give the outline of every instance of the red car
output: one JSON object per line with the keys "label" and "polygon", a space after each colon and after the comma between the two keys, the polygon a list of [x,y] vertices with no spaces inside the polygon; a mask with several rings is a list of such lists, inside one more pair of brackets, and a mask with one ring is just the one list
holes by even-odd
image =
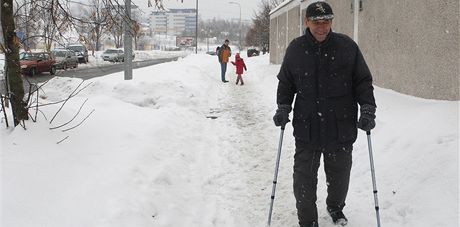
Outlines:
{"label": "red car", "polygon": [[24,52],[20,54],[19,59],[20,57],[20,62],[21,70],[23,74],[27,74],[31,76],[34,76],[43,72],[49,72],[53,76],[56,72],[56,62],[49,54],[44,52],[40,53],[30,53]]}

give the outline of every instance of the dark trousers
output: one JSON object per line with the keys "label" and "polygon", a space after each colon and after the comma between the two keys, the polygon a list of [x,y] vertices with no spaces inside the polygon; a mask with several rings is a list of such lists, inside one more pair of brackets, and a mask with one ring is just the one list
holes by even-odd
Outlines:
{"label": "dark trousers", "polygon": [[345,201],[348,190],[351,166],[352,166],[352,145],[346,147],[336,150],[314,149],[303,146],[296,143],[296,152],[294,158],[294,172],[293,176],[294,182],[294,193],[296,200],[296,204],[300,226],[308,226],[314,221],[318,222],[318,216],[316,203],[317,199],[316,193],[318,180],[317,178],[321,155],[323,153],[324,169],[326,174],[327,188],[328,195],[326,201],[327,207],[337,210],[342,210],[345,205]]}
{"label": "dark trousers", "polygon": [[240,83],[238,82],[241,81],[241,85],[244,85],[244,82],[241,74],[237,74],[237,77],[236,84]]}
{"label": "dark trousers", "polygon": [[221,79],[222,81],[226,81],[225,76],[227,68],[227,62],[223,62],[219,63],[221,64]]}

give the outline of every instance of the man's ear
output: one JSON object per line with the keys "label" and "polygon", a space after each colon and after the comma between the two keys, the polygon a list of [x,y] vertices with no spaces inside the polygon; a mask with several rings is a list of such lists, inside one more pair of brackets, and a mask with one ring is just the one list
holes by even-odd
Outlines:
{"label": "man's ear", "polygon": [[308,20],[306,16],[304,19],[304,25],[306,29],[308,26],[307,21],[308,23]]}

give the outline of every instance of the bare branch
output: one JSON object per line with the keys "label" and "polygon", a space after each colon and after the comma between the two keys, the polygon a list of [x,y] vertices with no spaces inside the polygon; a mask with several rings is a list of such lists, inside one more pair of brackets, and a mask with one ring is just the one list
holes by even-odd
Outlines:
{"label": "bare branch", "polygon": [[65,140],[69,138],[69,136],[67,136],[61,140],[56,143],[59,144]]}
{"label": "bare branch", "polygon": [[78,89],[83,83],[84,81],[82,80],[81,82],[76,88],[63,103],[56,113],[55,114],[51,120],[50,123],[52,123],[55,118],[62,109],[63,107],[72,96]]}
{"label": "bare branch", "polygon": [[79,126],[88,118],[89,118],[89,117],[95,110],[94,108],[80,123],[70,128],[62,130],[64,132],[71,130]]}
{"label": "bare branch", "polygon": [[63,127],[64,126],[65,126],[73,121],[79,114],[81,110],[85,104],[88,100],[88,97],[82,104],[77,112],[72,119],[65,123],[55,127],[51,127],[50,130],[51,130]]}
{"label": "bare branch", "polygon": [[[69,98],[75,97],[77,95],[83,90],[87,88],[88,86],[92,84],[92,82],[89,83],[75,93],[70,95]],[[69,99],[65,99],[63,100],[62,100],[55,102],[43,104],[42,104],[37,107],[40,107],[52,105],[64,102]]]}
{"label": "bare branch", "polygon": [[2,95],[0,96],[2,111],[4,112],[4,116],[6,124],[7,129],[9,127],[8,120],[5,107],[4,103],[4,99],[6,99],[6,96]]}

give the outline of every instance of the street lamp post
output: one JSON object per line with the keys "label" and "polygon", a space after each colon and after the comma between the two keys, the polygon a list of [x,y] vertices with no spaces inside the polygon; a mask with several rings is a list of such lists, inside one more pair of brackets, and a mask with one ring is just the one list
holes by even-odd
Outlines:
{"label": "street lamp post", "polygon": [[241,53],[241,46],[242,48],[241,41],[241,37],[242,39],[241,32],[242,27],[241,20],[241,7],[240,3],[236,2],[232,2],[234,1],[228,3],[231,4],[235,4],[239,6],[239,50]]}

